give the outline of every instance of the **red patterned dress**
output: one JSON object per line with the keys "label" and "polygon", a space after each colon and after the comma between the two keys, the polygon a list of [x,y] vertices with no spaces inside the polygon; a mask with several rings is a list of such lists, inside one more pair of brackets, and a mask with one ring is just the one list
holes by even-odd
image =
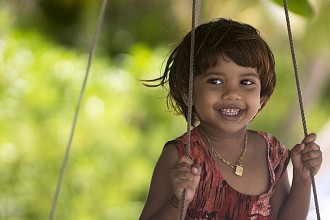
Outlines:
{"label": "red patterned dress", "polygon": [[[246,195],[238,192],[229,185],[223,178],[205,143],[202,139],[199,129],[195,128],[191,132],[191,147],[190,156],[193,161],[199,161],[202,168],[201,179],[193,200],[188,207],[186,217],[189,220],[194,219],[199,220],[204,219],[213,220],[250,220],[254,219],[263,220],[269,220],[273,219],[270,203],[270,198],[274,190],[276,184],[285,171],[290,158],[290,154],[289,150],[270,134],[262,132],[257,132],[263,136],[268,146],[268,153],[267,158],[271,184],[269,191],[267,193],[256,196]],[[175,140],[180,156],[185,154],[186,135],[181,136]]]}

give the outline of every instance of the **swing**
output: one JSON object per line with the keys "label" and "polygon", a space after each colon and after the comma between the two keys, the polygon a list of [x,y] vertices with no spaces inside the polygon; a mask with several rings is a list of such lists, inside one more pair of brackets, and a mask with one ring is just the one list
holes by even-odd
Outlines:
{"label": "swing", "polygon": [[[191,41],[190,55],[189,84],[188,106],[187,123],[187,138],[186,151],[186,155],[189,156],[190,148],[191,125],[192,109],[193,82],[194,62],[193,64],[194,56],[194,51],[195,29],[195,23],[196,11],[201,9],[196,7],[196,0],[193,0],[192,9],[192,18]],[[294,70],[296,84],[298,99],[302,122],[304,134],[305,138],[308,134],[302,98],[297,65],[294,47],[292,34],[290,21],[288,9],[287,0],[283,0],[285,14],[287,26],[288,35]],[[315,206],[316,211],[317,219],[320,220],[320,215],[318,202],[313,168],[310,168],[310,177],[312,182],[312,186]],[[185,202],[186,189],[182,194],[180,216],[180,220],[184,219],[183,213],[183,209]]]}
{"label": "swing", "polygon": [[[87,83],[90,69],[96,48],[97,41],[99,37],[107,3],[107,0],[103,0],[98,19],[97,29],[96,29],[89,56],[84,79],[76,108],[69,138],[64,159],[62,163],[60,174],[51,209],[49,219],[53,220],[55,215],[58,200],[70,153],[71,146],[80,109],[81,104]],[[192,0],[192,24],[191,33],[190,56],[189,77],[188,100],[187,125],[187,141],[185,149],[185,154],[189,157],[190,149],[191,129],[192,125],[191,121],[192,117],[192,97],[193,91],[194,53],[195,31],[196,19],[200,14],[200,0]],[[289,15],[288,9],[287,0],[283,0],[283,2],[286,20],[288,35],[294,70],[297,92],[303,128],[305,137],[308,134],[301,92],[298,71],[294,48]],[[320,220],[320,215],[318,202],[315,181],[313,173],[314,172],[313,168],[310,168],[310,175],[312,186],[317,219]],[[180,220],[184,219],[183,212],[185,201],[186,190],[183,190],[180,209]]]}

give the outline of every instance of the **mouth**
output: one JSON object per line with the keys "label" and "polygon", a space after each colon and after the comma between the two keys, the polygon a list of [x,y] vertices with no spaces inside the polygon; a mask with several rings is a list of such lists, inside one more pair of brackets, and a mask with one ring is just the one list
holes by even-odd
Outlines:
{"label": "mouth", "polygon": [[222,114],[223,115],[229,117],[236,117],[240,115],[243,111],[242,109],[238,108],[221,108],[220,111]]}

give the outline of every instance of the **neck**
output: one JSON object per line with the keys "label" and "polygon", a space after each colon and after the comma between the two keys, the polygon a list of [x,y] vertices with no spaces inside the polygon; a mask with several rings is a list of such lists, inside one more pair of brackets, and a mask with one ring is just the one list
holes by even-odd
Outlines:
{"label": "neck", "polygon": [[242,129],[235,132],[228,132],[220,131],[215,129],[200,125],[199,128],[201,132],[205,137],[203,138],[209,138],[210,141],[215,148],[229,148],[233,149],[237,148],[241,149],[245,142],[245,137],[247,133],[246,127],[242,128]]}

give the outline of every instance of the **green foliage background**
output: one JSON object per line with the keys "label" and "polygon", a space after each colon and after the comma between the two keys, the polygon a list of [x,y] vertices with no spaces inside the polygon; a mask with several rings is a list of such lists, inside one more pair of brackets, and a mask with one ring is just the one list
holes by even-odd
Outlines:
{"label": "green foliage background", "polygon": [[[185,20],[174,16],[178,1],[164,1],[160,4],[147,1],[118,1],[110,1],[97,53],[91,69],[91,74],[84,100],[60,197],[55,219],[77,219],[81,220],[98,219],[137,219],[145,201],[153,168],[165,142],[176,137],[185,131],[186,125],[182,117],[177,117],[168,112],[165,102],[165,90],[145,88],[138,80],[159,77],[164,59],[172,47],[168,45],[179,40],[181,35],[190,27]],[[30,1],[0,1],[0,219],[16,220],[29,219],[47,219],[49,214],[79,92],[86,66],[89,46],[95,26],[96,19],[100,2],[71,0]],[[298,119],[292,122],[291,130],[285,126],[288,118],[295,118],[298,113],[292,112],[292,103],[296,102],[291,60],[284,31],[277,33],[272,32],[277,23],[272,21],[273,27],[256,22],[264,31],[277,59],[278,85],[273,98],[252,124],[250,128],[269,131],[280,137],[289,147],[301,139],[301,132]],[[311,22],[298,15],[298,20],[305,22],[305,28],[296,39],[298,59],[303,75],[303,84],[308,80],[306,68],[314,57],[329,56],[329,43],[322,44],[327,38],[324,27],[328,18],[326,11],[330,6],[326,1],[319,1],[323,6]],[[329,117],[329,89],[325,89],[308,107],[307,116],[311,130],[318,131]],[[223,2],[227,8],[234,18],[244,19],[244,8],[251,10],[259,10],[262,5],[257,1],[247,1],[233,10],[234,3]],[[213,13],[207,13],[209,5],[203,6],[204,20],[212,19]],[[266,9],[260,15],[269,20]],[[310,42],[316,38],[319,45]],[[183,7],[181,11],[190,10]],[[329,82],[325,80],[326,88]]]}

